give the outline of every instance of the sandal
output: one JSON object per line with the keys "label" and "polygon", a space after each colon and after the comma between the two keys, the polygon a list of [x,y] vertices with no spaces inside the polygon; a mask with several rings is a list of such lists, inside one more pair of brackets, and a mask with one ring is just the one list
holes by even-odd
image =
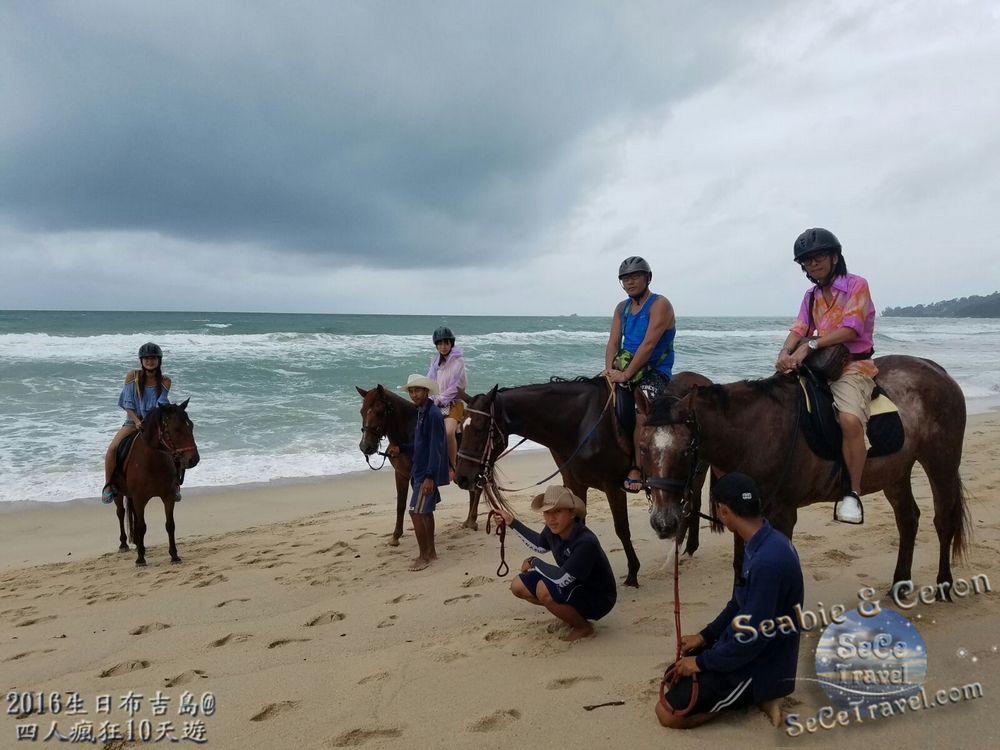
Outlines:
{"label": "sandal", "polygon": [[102,493],[101,500],[103,504],[113,504],[115,497],[115,493],[111,483],[107,483],[103,488]]}
{"label": "sandal", "polygon": [[[627,476],[623,484],[623,488],[627,493],[636,494],[642,489],[643,484],[641,467],[633,464],[627,473],[630,475],[634,472],[638,474],[638,478],[631,478]],[[634,484],[638,484],[640,486],[634,489],[629,486]]]}

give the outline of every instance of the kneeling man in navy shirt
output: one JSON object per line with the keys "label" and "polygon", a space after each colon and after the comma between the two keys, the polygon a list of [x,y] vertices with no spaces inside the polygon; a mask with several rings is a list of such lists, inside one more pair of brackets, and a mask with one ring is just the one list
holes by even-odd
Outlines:
{"label": "kneeling man in navy shirt", "polygon": [[[740,536],[744,542],[743,573],[734,586],[733,597],[719,616],[698,634],[682,636],[681,643],[682,658],[675,665],[679,678],[656,705],[656,715],[662,725],[671,728],[693,728],[717,718],[722,711],[758,705],[776,727],[780,721],[778,700],[794,691],[800,632],[792,626],[791,632],[778,632],[771,627],[761,628],[761,623],[770,619],[772,626],[780,617],[796,618],[795,606],[803,603],[803,578],[797,553],[788,538],[773,528],[761,515],[760,499],[754,481],[744,474],[731,473],[718,480],[713,492],[718,518],[727,529]],[[743,631],[738,639],[733,623],[740,616],[745,627],[760,630],[753,640]],[[692,706],[692,695],[696,688],[698,695]]]}

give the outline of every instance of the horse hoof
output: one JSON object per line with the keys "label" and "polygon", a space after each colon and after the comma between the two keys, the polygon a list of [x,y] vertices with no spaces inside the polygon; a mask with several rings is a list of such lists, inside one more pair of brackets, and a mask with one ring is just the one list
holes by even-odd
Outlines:
{"label": "horse hoof", "polygon": [[145,567],[146,565],[146,561],[144,560],[137,560],[135,564],[137,568],[138,567]]}
{"label": "horse hoof", "polygon": [[126,545],[118,548],[118,552],[120,553],[125,552],[129,552],[130,551],[130,547]]}
{"label": "horse hoof", "polygon": [[466,521],[463,525],[463,527],[474,531],[478,531],[478,522],[470,522]]}
{"label": "horse hoof", "polygon": [[625,586],[636,588],[639,588],[639,583],[638,585],[637,577],[627,577],[624,583]]}
{"label": "horse hoof", "polygon": [[387,542],[388,546],[394,547],[398,547],[400,544],[399,538],[395,537],[393,537]]}
{"label": "horse hoof", "polygon": [[182,562],[182,560],[178,557],[174,557],[171,561],[172,564],[178,564]]}

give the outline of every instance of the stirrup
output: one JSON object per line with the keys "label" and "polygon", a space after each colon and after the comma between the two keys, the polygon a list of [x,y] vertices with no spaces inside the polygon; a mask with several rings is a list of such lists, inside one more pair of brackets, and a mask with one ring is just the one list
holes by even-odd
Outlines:
{"label": "stirrup", "polygon": [[[864,508],[859,495],[852,491],[845,495],[841,500],[835,502],[834,509],[834,520],[838,522],[853,525],[862,525],[864,522]],[[860,512],[860,516],[856,519],[842,518],[839,512],[844,499],[852,497],[857,501]]]}
{"label": "stirrup", "polygon": [[110,482],[105,484],[104,488],[102,490],[101,500],[103,504],[113,504],[115,497],[115,491]]}
{"label": "stirrup", "polygon": [[[642,473],[642,468],[634,464],[628,469],[628,474],[630,474],[634,471],[640,473],[640,478],[636,479],[631,479],[627,476],[623,483],[623,488],[627,493],[636,494],[641,491],[643,482],[641,477]],[[631,483],[639,483],[640,487],[637,489],[630,489],[627,485]]]}

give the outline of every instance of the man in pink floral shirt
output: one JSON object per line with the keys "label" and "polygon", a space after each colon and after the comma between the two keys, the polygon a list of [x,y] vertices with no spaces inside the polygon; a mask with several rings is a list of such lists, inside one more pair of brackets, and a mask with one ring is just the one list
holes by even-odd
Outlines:
{"label": "man in pink floral shirt", "polygon": [[794,258],[814,286],[806,292],[797,317],[778,357],[776,370],[788,373],[799,368],[810,351],[843,343],[852,355],[839,380],[829,383],[843,436],[842,451],[851,482],[851,490],[839,503],[835,512],[837,520],[858,525],[864,521],[860,498],[861,480],[869,444],[866,431],[870,415],[870,404],[877,368],[872,360],[875,310],[865,278],[848,273],[839,240],[827,229],[813,228],[801,234],[794,244]]}

